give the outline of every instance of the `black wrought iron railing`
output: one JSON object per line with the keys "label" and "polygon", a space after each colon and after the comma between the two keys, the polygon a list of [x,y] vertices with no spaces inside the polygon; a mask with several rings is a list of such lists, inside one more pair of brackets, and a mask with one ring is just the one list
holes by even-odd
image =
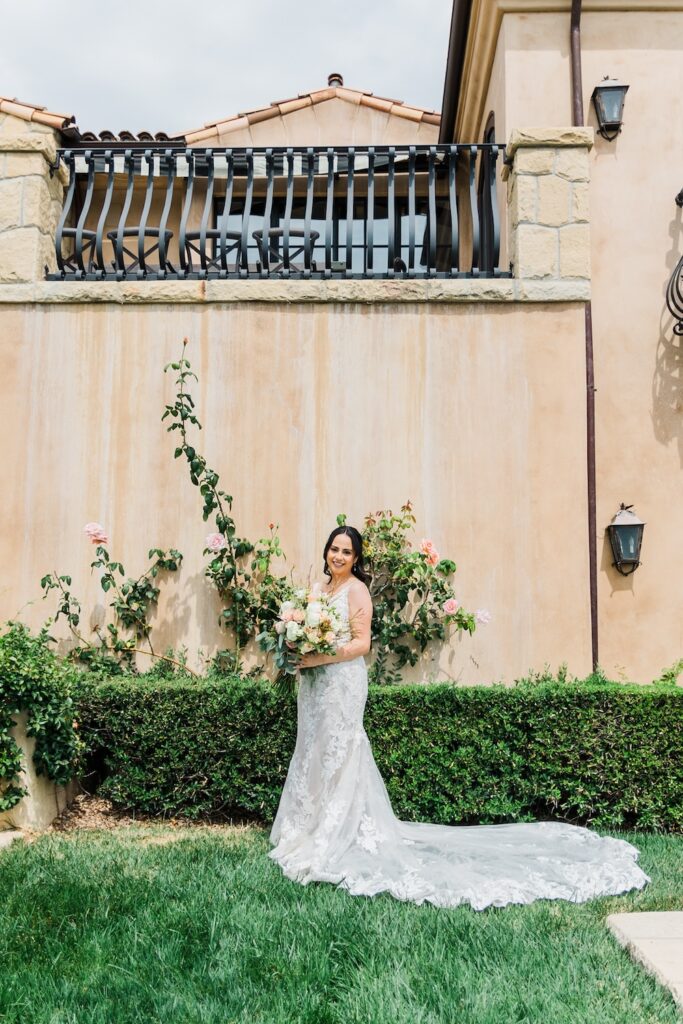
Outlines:
{"label": "black wrought iron railing", "polygon": [[80,280],[255,278],[431,278],[508,276],[499,266],[500,238],[496,172],[504,148],[493,143],[476,145],[207,149],[164,146],[119,150],[105,147],[60,151],[58,157],[70,174],[56,234],[57,271],[48,278]]}
{"label": "black wrought iron railing", "polygon": [[[668,309],[675,321],[673,330],[676,335],[683,336],[683,254],[675,267],[667,286],[666,299]],[[683,189],[675,196],[675,203],[679,208],[683,207]]]}

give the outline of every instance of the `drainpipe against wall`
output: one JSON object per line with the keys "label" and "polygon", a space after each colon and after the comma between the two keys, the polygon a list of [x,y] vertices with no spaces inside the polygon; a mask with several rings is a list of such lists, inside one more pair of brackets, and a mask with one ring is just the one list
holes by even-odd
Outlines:
{"label": "drainpipe against wall", "polygon": [[[598,666],[598,620],[597,565],[596,498],[595,399],[592,316],[591,301],[585,303],[585,352],[586,414],[588,522],[590,610],[591,624],[592,665],[594,672]],[[579,127],[584,125],[582,89],[580,24],[582,0],[572,0],[571,15],[570,41],[572,83],[572,113],[574,126]]]}

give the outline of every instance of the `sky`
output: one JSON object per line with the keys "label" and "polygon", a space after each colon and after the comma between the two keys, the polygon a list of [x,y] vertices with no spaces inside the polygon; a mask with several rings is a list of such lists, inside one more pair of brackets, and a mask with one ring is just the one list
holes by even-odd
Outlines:
{"label": "sky", "polygon": [[341,72],[345,85],[435,111],[441,110],[452,0],[290,0],[117,0],[116,4],[95,0],[20,0],[0,0],[0,96],[22,100],[61,113],[74,114],[81,131],[121,130],[181,133],[229,116],[324,87],[331,72]]}

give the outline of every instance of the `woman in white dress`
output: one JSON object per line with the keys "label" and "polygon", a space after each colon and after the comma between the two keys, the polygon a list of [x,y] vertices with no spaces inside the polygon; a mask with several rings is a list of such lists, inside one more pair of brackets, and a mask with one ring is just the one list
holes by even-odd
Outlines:
{"label": "woman in white dress", "polygon": [[394,816],[385,785],[377,769],[363,724],[368,682],[364,657],[370,650],[372,607],[363,560],[362,537],[353,527],[339,527],[332,532],[324,548],[324,571],[328,579],[323,588],[347,625],[334,656],[306,655],[300,663],[297,742],[270,837],[273,848],[269,854],[289,878],[303,884],[315,881],[333,882],[355,895],[371,896],[384,891],[399,899],[449,908],[468,902],[475,910],[545,898],[577,902],[643,887],[650,880],[637,865],[638,850],[626,841],[600,836],[585,828],[554,822],[469,826],[449,826],[401,821]]}

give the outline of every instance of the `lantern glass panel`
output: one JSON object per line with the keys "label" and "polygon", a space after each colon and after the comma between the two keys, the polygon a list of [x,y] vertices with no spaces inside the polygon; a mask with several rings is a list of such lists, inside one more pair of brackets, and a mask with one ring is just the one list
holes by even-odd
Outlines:
{"label": "lantern glass panel", "polygon": [[640,538],[642,531],[642,527],[638,525],[632,526],[621,526],[617,528],[617,533],[622,559],[626,561],[637,561],[640,543]]}
{"label": "lantern glass panel", "polygon": [[596,91],[596,104],[600,123],[604,125],[616,125],[621,124],[626,87],[606,87],[602,89],[598,87]]}

